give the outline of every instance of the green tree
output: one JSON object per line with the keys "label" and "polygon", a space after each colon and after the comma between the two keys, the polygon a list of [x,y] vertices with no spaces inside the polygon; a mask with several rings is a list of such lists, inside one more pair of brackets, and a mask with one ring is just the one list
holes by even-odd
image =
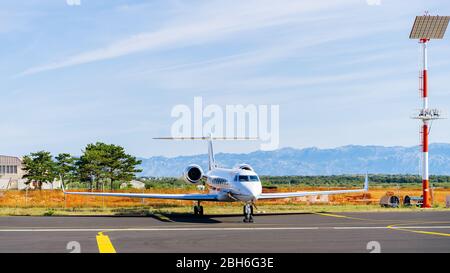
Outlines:
{"label": "green tree", "polygon": [[99,142],[93,144],[88,144],[84,151],[83,155],[81,156],[78,164],[80,169],[80,173],[84,180],[84,181],[89,180],[94,176],[97,182],[96,186],[98,189],[98,182],[104,183],[109,182],[111,190],[113,187],[113,183],[117,181],[122,181],[126,182],[135,178],[136,173],[142,171],[135,167],[142,162],[134,157],[126,153],[123,147],[111,144],[107,144]]}
{"label": "green tree", "polygon": [[[90,183],[90,189],[94,188],[98,189],[99,182],[104,178],[104,174],[103,170],[105,163],[106,154],[104,153],[103,149],[93,144],[89,144],[85,149],[82,155],[76,163],[78,170],[78,174],[81,181]],[[96,183],[94,186],[94,179]]]}
{"label": "green tree", "polygon": [[76,158],[72,157],[70,154],[66,153],[61,153],[55,157],[56,161],[55,163],[56,165],[56,170],[57,174],[61,177],[62,183],[72,181],[75,179],[77,173]]}
{"label": "green tree", "polygon": [[135,173],[143,171],[135,167],[140,164],[142,160],[137,160],[136,157],[126,154],[124,148],[120,146],[114,145],[107,145],[106,149],[108,157],[106,161],[105,172],[106,170],[106,177],[110,182],[110,187],[112,190],[114,181],[122,181],[126,182],[130,181],[135,178]]}
{"label": "green tree", "polygon": [[41,190],[43,183],[52,183],[57,176],[56,170],[56,166],[53,160],[50,152],[42,151],[32,153],[23,157],[23,169],[25,172],[24,178],[28,179],[27,180],[27,184],[31,183],[35,183],[37,189]]}

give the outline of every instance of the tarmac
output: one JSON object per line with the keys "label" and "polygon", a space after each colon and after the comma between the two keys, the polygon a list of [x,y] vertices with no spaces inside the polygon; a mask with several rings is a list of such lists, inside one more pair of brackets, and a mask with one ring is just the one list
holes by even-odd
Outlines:
{"label": "tarmac", "polygon": [[40,217],[0,217],[0,252],[17,253],[90,252],[88,253],[111,252],[123,253],[128,252],[191,253],[257,253],[352,252],[366,253],[375,252],[450,252],[450,211],[422,211],[414,212],[328,213],[268,214],[259,214],[254,217],[255,223],[243,223],[241,215],[221,215],[197,217],[189,214],[160,214],[146,217],[110,216],[68,217],[62,216]]}

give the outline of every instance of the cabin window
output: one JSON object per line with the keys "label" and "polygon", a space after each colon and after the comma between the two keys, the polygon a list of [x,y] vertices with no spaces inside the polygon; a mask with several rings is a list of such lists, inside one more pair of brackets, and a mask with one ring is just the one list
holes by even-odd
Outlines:
{"label": "cabin window", "polygon": [[227,180],[223,178],[214,178],[212,181],[212,183],[217,184],[226,184],[227,182]]}

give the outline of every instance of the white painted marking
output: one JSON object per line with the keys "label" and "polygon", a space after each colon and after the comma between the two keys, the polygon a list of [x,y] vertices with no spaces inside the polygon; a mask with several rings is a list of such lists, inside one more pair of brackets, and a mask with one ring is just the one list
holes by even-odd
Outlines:
{"label": "white painted marking", "polygon": [[450,226],[391,226],[390,229],[397,229],[395,228],[404,229],[450,229]]}
{"label": "white painted marking", "polygon": [[255,231],[278,230],[327,230],[331,229],[338,230],[362,230],[385,229],[393,229],[397,228],[406,229],[450,229],[450,226],[402,226],[398,227],[374,226],[368,227],[362,226],[346,227],[241,227],[207,228],[102,228],[65,228],[49,228],[45,229],[39,228],[15,229],[0,229],[0,232],[101,232],[124,231]]}
{"label": "white painted marking", "polygon": [[396,226],[389,227],[385,226],[375,226],[371,227],[333,227],[333,229],[340,230],[347,230],[366,229],[393,229],[397,228],[406,229],[450,229],[450,226],[400,226],[396,227]]}
{"label": "white painted marking", "polygon": [[355,230],[372,229],[389,229],[385,226],[372,226],[367,227],[361,226],[363,227],[334,227],[331,229],[340,230]]}
{"label": "white painted marking", "polygon": [[90,232],[95,231],[103,231],[107,232],[116,231],[232,231],[236,230],[239,231],[246,230],[250,231],[259,230],[313,230],[320,229],[317,227],[256,227],[254,228],[137,228],[107,229],[109,228],[103,229],[96,228],[94,229],[82,229],[84,228],[76,229],[4,229],[0,229],[0,232],[65,232],[78,231],[82,232],[86,231]]}

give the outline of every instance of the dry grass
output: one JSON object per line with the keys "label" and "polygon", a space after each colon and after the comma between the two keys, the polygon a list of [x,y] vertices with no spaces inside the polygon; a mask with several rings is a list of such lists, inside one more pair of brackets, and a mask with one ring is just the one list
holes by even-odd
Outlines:
{"label": "dry grass", "polygon": [[[156,212],[191,212],[193,202],[189,201],[129,198],[115,197],[92,197],[71,195],[66,197],[60,190],[43,190],[41,191],[14,191],[0,192],[0,215],[82,215],[115,215],[123,213],[128,214],[145,214],[149,211]],[[261,211],[272,212],[294,211],[298,212],[305,211],[342,211],[381,210],[378,205],[378,200],[389,191],[400,196],[421,196],[421,189],[379,189],[373,188],[365,195],[357,194],[330,196],[330,204],[315,204],[311,206],[307,202],[296,199],[286,199],[258,201],[258,207]],[[238,203],[209,202],[206,204],[208,213],[240,213],[242,204]],[[435,189],[434,194],[434,201],[435,207],[444,208],[446,195],[450,195],[450,189]],[[151,189],[144,192],[163,193],[187,193],[181,189],[167,189],[161,190]],[[310,190],[303,187],[282,188],[280,191],[295,191]],[[314,190],[329,190],[329,188],[318,188]],[[125,192],[143,192],[139,191],[128,190]]]}

